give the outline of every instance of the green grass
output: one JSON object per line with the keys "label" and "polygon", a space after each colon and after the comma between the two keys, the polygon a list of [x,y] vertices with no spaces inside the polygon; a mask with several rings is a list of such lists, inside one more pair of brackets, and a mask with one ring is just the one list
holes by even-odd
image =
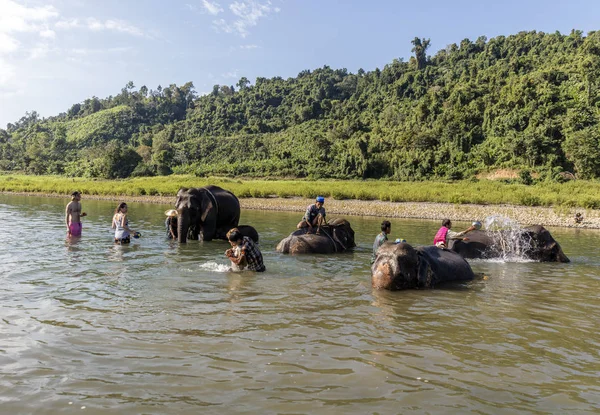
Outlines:
{"label": "green grass", "polygon": [[376,200],[399,202],[438,202],[458,204],[506,204],[531,206],[580,207],[590,209],[600,209],[600,181],[572,181],[564,183],[540,183],[529,186],[489,180],[446,182],[419,182],[316,180],[240,180],[217,177],[200,178],[189,175],[178,175],[118,180],[95,180],[54,176],[11,175],[0,175],[0,191],[11,192],[35,192],[68,195],[76,189],[88,195],[141,196],[147,195],[174,196],[180,187],[199,187],[212,184],[228,189],[239,197],[292,197],[296,196],[310,198],[320,195],[337,199]]}

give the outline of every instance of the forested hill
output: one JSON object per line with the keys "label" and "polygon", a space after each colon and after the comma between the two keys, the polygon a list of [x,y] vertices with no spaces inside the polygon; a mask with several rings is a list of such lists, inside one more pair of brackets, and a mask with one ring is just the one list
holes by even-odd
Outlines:
{"label": "forested hill", "polygon": [[153,90],[130,83],[117,95],[104,99],[90,98],[57,116],[41,120],[34,111],[0,132],[0,170],[106,178],[177,173],[328,178],[458,179],[496,168],[509,168],[538,173],[541,178],[556,180],[564,172],[574,172],[579,179],[600,177],[600,32],[582,33],[574,30],[570,35],[525,32],[506,37],[467,39],[427,57],[428,39],[413,39],[414,55],[409,61],[395,60],[381,69],[353,74],[344,69],[323,68],[303,71],[294,78],[257,78],[253,85],[244,77],[234,86],[215,86],[211,94],[197,97],[192,83]]}

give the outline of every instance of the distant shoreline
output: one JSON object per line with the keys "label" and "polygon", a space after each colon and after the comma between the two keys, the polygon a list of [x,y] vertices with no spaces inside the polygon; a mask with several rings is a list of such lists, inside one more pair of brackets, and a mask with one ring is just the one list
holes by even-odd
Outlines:
{"label": "distant shoreline", "polygon": [[[535,207],[504,205],[453,204],[422,202],[398,202],[347,200],[338,200],[327,197],[325,206],[329,215],[342,216],[371,216],[390,219],[397,218],[440,220],[447,218],[457,221],[463,221],[482,220],[491,215],[499,215],[515,220],[522,226],[539,224],[549,227],[561,227],[595,229],[600,229],[600,211],[571,208],[565,209],[557,209],[545,207]],[[273,211],[297,211],[300,217],[312,200],[298,197],[283,198],[274,197],[270,198],[239,198],[242,209]],[[86,200],[106,200],[173,205],[175,200],[175,196],[121,196],[115,195],[107,196],[89,195],[83,194],[83,204]],[[69,196],[54,194],[23,192],[1,192],[2,194],[60,198],[68,200]],[[581,212],[585,218],[582,224],[575,224],[574,219],[575,212]]]}

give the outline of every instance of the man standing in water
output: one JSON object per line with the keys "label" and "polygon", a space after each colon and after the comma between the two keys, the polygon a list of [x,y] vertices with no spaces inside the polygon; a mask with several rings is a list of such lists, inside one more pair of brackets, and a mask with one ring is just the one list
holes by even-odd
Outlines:
{"label": "man standing in water", "polygon": [[247,269],[251,271],[264,272],[266,269],[263,262],[263,257],[261,252],[257,245],[253,242],[251,238],[244,236],[237,230],[233,230],[228,233],[228,239],[232,247],[233,248],[227,250],[225,254],[231,261],[231,262],[237,266],[244,263],[247,265]]}
{"label": "man standing in water", "polygon": [[373,246],[373,251],[371,259],[371,264],[374,263],[377,256],[377,252],[379,248],[384,242],[388,241],[388,235],[391,231],[391,222],[386,220],[381,223],[381,233],[376,236]]}
{"label": "man standing in water", "polygon": [[81,211],[82,209],[80,201],[81,199],[81,193],[78,191],[76,191],[71,194],[71,202],[68,203],[66,207],[66,219],[67,235],[69,237],[74,236],[76,237],[81,236],[82,231],[82,227],[81,218],[87,215],[86,213]]}

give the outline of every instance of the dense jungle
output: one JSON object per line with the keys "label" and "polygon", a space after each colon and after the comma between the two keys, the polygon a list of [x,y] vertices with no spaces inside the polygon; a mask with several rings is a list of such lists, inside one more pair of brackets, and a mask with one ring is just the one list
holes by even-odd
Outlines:
{"label": "dense jungle", "polygon": [[294,78],[257,78],[253,84],[243,76],[236,85],[214,85],[212,92],[199,97],[192,82],[153,89],[130,82],[116,95],[105,98],[91,97],[56,116],[42,118],[33,110],[0,132],[0,170],[7,172],[107,179],[178,174],[317,179],[459,180],[497,169],[520,170],[520,182],[600,178],[600,32],[583,33],[574,29],[570,34],[530,32],[492,38],[481,37],[452,44],[429,57],[430,39],[414,38],[410,60],[396,59],[381,69],[352,73],[345,69],[320,68],[302,71]]}

